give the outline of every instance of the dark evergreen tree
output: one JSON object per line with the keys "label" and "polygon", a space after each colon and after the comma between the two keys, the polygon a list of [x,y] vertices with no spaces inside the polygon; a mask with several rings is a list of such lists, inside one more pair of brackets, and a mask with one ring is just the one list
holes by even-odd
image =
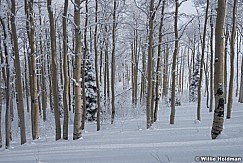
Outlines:
{"label": "dark evergreen tree", "polygon": [[89,122],[90,121],[95,121],[97,117],[97,99],[96,86],[95,73],[94,60],[93,55],[89,53],[87,56],[86,60],[85,71],[85,80],[86,98],[86,116]]}

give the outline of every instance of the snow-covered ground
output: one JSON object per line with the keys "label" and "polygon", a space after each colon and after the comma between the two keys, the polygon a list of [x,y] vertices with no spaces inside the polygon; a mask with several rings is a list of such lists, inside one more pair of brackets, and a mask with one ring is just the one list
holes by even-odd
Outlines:
{"label": "snow-covered ground", "polygon": [[87,123],[86,130],[83,134],[83,139],[74,141],[70,140],[66,141],[62,140],[58,141],[54,141],[54,137],[47,137],[34,141],[28,140],[28,143],[24,145],[19,145],[19,141],[11,142],[11,148],[7,150],[0,149],[0,163],[33,163],[37,162],[48,163],[130,163],[151,163],[184,162],[203,162],[203,157],[199,156],[211,156],[212,162],[220,156],[225,157],[243,157],[243,104],[235,102],[233,108],[232,119],[225,120],[223,132],[218,139],[212,141],[210,135],[213,113],[209,113],[206,107],[202,107],[202,122],[195,121],[196,113],[196,104],[184,104],[176,108],[176,116],[175,125],[169,125],[169,117],[170,111],[168,107],[162,105],[159,114],[159,120],[154,125],[152,129],[145,129],[145,116],[131,117],[133,116],[117,118],[114,125],[104,123],[102,127],[102,131],[97,132],[95,123]]}

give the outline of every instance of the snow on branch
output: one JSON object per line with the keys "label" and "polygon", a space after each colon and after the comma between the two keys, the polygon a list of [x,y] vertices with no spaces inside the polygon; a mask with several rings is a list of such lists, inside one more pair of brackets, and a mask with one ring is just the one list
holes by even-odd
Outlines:
{"label": "snow on branch", "polygon": [[82,82],[82,78],[81,78],[77,81],[76,79],[72,78],[70,78],[74,83],[76,87],[80,87],[79,82]]}

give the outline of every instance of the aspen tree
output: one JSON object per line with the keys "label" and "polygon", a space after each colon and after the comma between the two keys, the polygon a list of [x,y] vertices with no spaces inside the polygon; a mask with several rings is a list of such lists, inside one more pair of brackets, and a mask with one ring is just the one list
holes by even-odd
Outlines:
{"label": "aspen tree", "polygon": [[[49,86],[48,84],[49,90],[49,103],[51,111],[52,113],[53,111],[53,89],[52,85],[53,86],[51,71],[52,68],[51,61],[50,51],[51,47],[50,47],[49,28],[46,28],[44,32],[45,34],[45,40],[46,40],[45,44],[44,48],[45,46],[46,58],[46,63],[45,63],[47,66],[46,65],[48,77],[49,84],[48,82]],[[44,21],[43,25],[45,26],[49,26],[47,24],[48,21],[44,18],[43,23]],[[43,115],[46,115],[46,109],[43,109]]]}
{"label": "aspen tree", "polygon": [[237,35],[236,33],[237,37],[236,50],[237,55],[236,58],[236,66],[237,64],[236,73],[236,86],[235,97],[238,97],[239,93],[239,64],[240,66],[239,61],[239,57],[241,46],[240,47],[241,43],[241,40],[239,34],[238,30],[237,32],[236,30]]}
{"label": "aspen tree", "polygon": [[234,67],[235,49],[235,44],[236,28],[237,23],[236,25],[237,10],[237,6],[238,0],[234,0],[233,11],[233,24],[231,34],[230,44],[231,58],[230,57],[231,62],[230,73],[229,88],[227,108],[227,113],[226,118],[229,119],[231,118],[232,107],[233,101],[233,96],[234,74]]}
{"label": "aspen tree", "polygon": [[140,42],[138,41],[142,39],[139,39],[138,32],[137,28],[134,32],[135,32],[136,38],[134,41],[136,42],[134,42],[135,46],[135,48],[134,55],[135,53],[134,60],[135,61],[134,65],[135,63],[134,67],[135,65],[134,70],[134,101],[135,99],[134,103],[136,107],[137,106],[138,96],[138,72],[139,66],[138,68],[139,59],[139,55],[140,51],[139,44]]}
{"label": "aspen tree", "polygon": [[[64,71],[63,68],[63,60],[62,62],[63,58],[63,50],[62,52],[63,45],[60,43],[64,40],[60,37],[62,36],[61,34],[61,30],[58,30],[57,35],[58,33],[58,43],[59,41],[58,45],[59,57],[58,64],[59,62],[59,68],[58,73],[59,71],[60,75],[58,79],[60,79],[60,83],[61,87],[64,85],[64,81],[63,72]],[[62,101],[64,101],[60,99],[62,99],[61,94],[59,96],[59,100]],[[59,21],[56,21],[55,26],[59,26],[59,24],[57,22]],[[63,88],[59,88],[59,90],[63,90]]]}
{"label": "aspen tree", "polygon": [[116,47],[116,28],[117,24],[116,20],[117,12],[116,14],[117,6],[117,0],[114,0],[113,7],[113,13],[112,18],[113,18],[112,35],[112,51],[111,68],[111,91],[112,97],[111,101],[112,105],[111,124],[113,124],[115,116],[115,110],[116,112],[115,105],[115,79],[116,65],[115,61]]}
{"label": "aspen tree", "polygon": [[34,1],[32,0],[25,0],[25,13],[27,18],[26,21],[26,27],[29,43],[30,49],[29,58],[28,56],[29,64],[29,72],[30,84],[31,104],[31,111],[32,131],[32,139],[38,139],[39,137],[39,122],[40,124],[39,111],[38,93],[37,82],[36,63],[36,56],[35,51],[36,53],[35,45],[35,41],[34,39],[35,29],[34,10],[33,5]]}
{"label": "aspen tree", "polygon": [[158,53],[156,73],[156,81],[155,92],[156,90],[155,95],[155,101],[154,118],[154,122],[158,121],[157,120],[157,114],[159,107],[159,101],[161,94],[160,90],[161,86],[160,84],[161,78],[161,50],[162,36],[163,28],[164,14],[165,2],[167,1],[163,0],[161,15],[160,21],[159,32],[159,38]]}
{"label": "aspen tree", "polygon": [[206,39],[207,27],[208,14],[209,4],[209,0],[207,0],[206,12],[205,15],[204,28],[203,32],[202,45],[202,52],[201,56],[200,69],[199,71],[200,75],[199,80],[198,93],[197,110],[197,120],[201,121],[201,94],[202,94],[201,92],[203,73],[204,58],[205,50]]}
{"label": "aspen tree", "polygon": [[[47,101],[47,96],[46,79],[46,55],[43,53],[44,49],[43,43],[44,38],[42,37],[44,34],[42,26],[43,26],[42,22],[43,22],[41,10],[41,2],[42,1],[38,0],[39,19],[39,25],[41,29],[40,30],[38,34],[39,40],[35,42],[37,47],[39,41],[40,59],[39,59],[41,66],[40,70],[41,72],[41,77],[40,75],[38,85],[42,85],[40,86],[41,92],[40,90],[42,96],[40,96],[39,95],[39,106],[41,106],[40,109],[40,115],[41,113],[41,107],[42,109],[42,115],[44,123],[46,121],[46,117]],[[40,98],[41,97],[41,100]]]}
{"label": "aspen tree", "polygon": [[45,56],[43,56],[42,61],[41,73],[42,73],[41,79],[42,83],[41,85],[42,93],[42,107],[43,121],[46,121],[46,118],[47,114],[46,116],[47,102],[47,95],[46,80],[46,65],[45,60],[46,60]]}
{"label": "aspen tree", "polygon": [[211,54],[210,59],[210,80],[211,78],[210,83],[210,101],[209,112],[212,112],[213,110],[213,101],[214,97],[213,99],[214,93],[214,65],[213,61],[214,55],[213,46],[214,48],[213,43],[214,30],[213,23],[213,19],[212,10],[211,8],[210,21],[210,56]]}
{"label": "aspen tree", "polygon": [[[36,68],[37,74],[40,74],[41,70],[40,66],[41,62],[41,54],[43,54],[42,45],[41,36],[40,38],[41,30],[42,29],[35,31],[35,37],[34,35],[35,40],[36,54],[37,55],[36,58],[36,65],[37,63]],[[41,92],[41,75],[37,75],[37,86],[38,98],[39,112],[41,118],[42,115],[42,111],[41,113],[42,107],[41,98],[41,94],[38,93]],[[39,13],[39,26],[41,29],[41,15],[40,17],[41,13],[41,6],[39,4],[39,0],[38,1],[38,6],[37,4],[39,12],[38,15]]]}
{"label": "aspen tree", "polygon": [[106,24],[105,26],[105,54],[105,64],[104,81],[104,100],[106,111],[109,111],[110,113],[110,107],[109,109],[110,105],[110,77],[109,60],[109,45],[108,28]]}
{"label": "aspen tree", "polygon": [[180,66],[179,70],[180,68],[179,79],[179,90],[180,94],[183,94],[184,88],[183,90],[184,83],[184,79],[183,81],[184,77],[184,68],[185,66],[184,57],[186,49],[187,48],[181,48],[181,54],[180,58],[181,58],[180,62]]}
{"label": "aspen tree", "polygon": [[105,50],[104,54],[105,52],[104,71],[104,76],[103,78],[104,82],[103,80],[104,86],[103,85],[104,92],[103,90],[104,94],[104,106],[106,112],[108,107],[107,106],[109,102],[109,100],[107,103],[107,99],[109,99],[109,70],[108,65],[109,65],[108,61],[109,63],[108,52],[108,40],[107,36],[108,38],[107,33],[108,33],[106,25],[105,26],[105,33],[104,44],[105,48],[104,52]]}
{"label": "aspen tree", "polygon": [[[70,98],[71,100],[70,99],[70,103],[72,106],[72,110],[71,108],[69,109],[71,112],[71,109],[74,114],[75,110],[75,87],[74,83],[72,84],[70,84],[70,96],[72,93],[72,98]],[[70,78],[72,79],[75,78],[75,72],[74,74],[75,66],[75,56],[72,56],[71,59],[71,63],[70,76],[71,74]],[[75,37],[72,37],[72,49],[76,50],[75,49],[75,45],[76,41],[75,42]],[[72,25],[72,36],[75,36],[75,26],[73,27]]]}
{"label": "aspen tree", "polygon": [[94,42],[95,58],[95,64],[96,80],[96,84],[97,90],[96,88],[97,94],[97,106],[98,104],[97,110],[98,108],[97,113],[97,131],[101,130],[100,129],[100,108],[101,110],[100,101],[100,89],[99,78],[98,61],[98,57],[97,40],[97,30],[98,24],[97,26],[98,20],[98,0],[96,0],[95,3],[95,27],[94,38]]}
{"label": "aspen tree", "polygon": [[182,69],[182,74],[181,79],[182,77],[181,84],[181,93],[184,94],[184,90],[185,80],[184,81],[185,75],[185,67],[186,63],[185,62],[185,58],[187,50],[186,46],[184,49],[184,52],[182,56],[183,57],[181,65],[182,64],[183,64]]}
{"label": "aspen tree", "polygon": [[[34,132],[34,122],[33,117],[34,113],[33,109],[34,110],[32,99],[33,95],[33,78],[31,78],[32,74],[32,70],[31,55],[30,57],[29,52],[28,45],[29,43],[29,48],[33,47],[34,46],[30,46],[31,45],[30,42],[31,37],[30,36],[31,31],[30,28],[30,23],[33,23],[29,21],[30,19],[30,12],[29,5],[31,3],[26,0],[24,2],[24,3],[26,19],[26,28],[28,39],[28,43],[27,43],[26,44],[26,65],[29,65],[25,67],[29,70],[28,73],[28,77],[25,77],[29,79],[29,85],[26,87],[29,87],[29,90],[28,90],[30,97],[30,103],[31,109],[30,107],[31,115],[31,120],[32,134],[32,138],[33,140]],[[32,28],[34,28],[33,26]],[[33,49],[32,50],[33,52]]]}
{"label": "aspen tree", "polygon": [[205,81],[205,89],[206,101],[206,105],[208,109],[209,107],[209,64],[208,66],[209,60],[209,43],[207,43],[207,50],[206,54],[207,52],[206,62],[204,62],[203,68],[204,66]]}
{"label": "aspen tree", "polygon": [[151,96],[151,104],[150,108],[151,108],[150,114],[152,115],[150,115],[151,121],[151,126],[154,122],[154,90],[155,80],[154,76],[155,78],[154,66],[155,68],[154,64],[155,66],[154,59],[154,50],[155,50],[153,46],[151,47],[153,47],[152,50],[152,61],[151,65],[152,63],[151,81],[152,79],[151,84],[152,89]]}
{"label": "aspen tree", "polygon": [[[7,68],[6,66],[6,94],[5,92],[6,96],[6,103],[5,120],[5,139],[6,141],[5,143],[5,147],[7,150],[10,146],[11,132],[11,125],[10,108],[10,95],[11,97],[10,92],[10,69],[9,71],[10,67],[9,62],[9,57],[7,53],[7,45],[5,45],[5,50],[6,64]],[[6,40],[6,35],[5,38]]]}
{"label": "aspen tree", "polygon": [[137,42],[137,36],[136,29],[134,29],[134,39],[132,44],[131,42],[131,50],[132,60],[131,64],[132,78],[132,105],[133,103],[136,107],[136,99],[137,99],[136,95],[137,91],[136,87],[137,85],[135,77],[136,65],[136,54],[137,56],[136,52],[137,48],[136,50],[137,46],[136,47]]}
{"label": "aspen tree", "polygon": [[103,47],[104,49],[103,45],[104,47],[103,43],[104,45],[104,41],[103,39],[102,43],[100,41],[100,44],[103,44],[100,46],[100,52],[99,67],[99,77],[100,79],[99,80],[101,85],[103,81],[102,80],[102,75],[103,77],[102,72],[105,72],[101,70],[103,70]]}
{"label": "aspen tree", "polygon": [[[132,60],[131,64],[132,72],[132,102],[136,108],[137,105],[137,101],[138,97],[137,98],[138,90],[138,70],[139,54],[140,48],[138,47],[139,41],[138,31],[139,30],[135,29],[133,30],[134,36],[134,37],[132,45],[131,44],[132,50],[131,48],[132,56]],[[134,20],[136,25],[136,29],[137,28],[137,22],[138,21]],[[136,19],[135,16],[134,19]],[[141,42],[141,39],[140,40]]]}
{"label": "aspen tree", "polygon": [[[104,100],[104,108],[106,112],[107,110],[107,83],[108,85],[107,77],[108,79],[107,75],[107,71],[109,71],[108,67],[107,69],[108,65],[108,45],[106,45],[107,44],[109,43],[106,43],[106,39],[105,41],[105,55],[104,67],[104,71],[103,84],[104,82],[103,88],[104,96],[103,94]],[[108,89],[109,91],[109,86]]]}
{"label": "aspen tree", "polygon": [[17,107],[19,120],[20,132],[21,140],[21,144],[22,144],[26,143],[26,139],[25,124],[24,108],[23,99],[23,94],[21,74],[21,70],[19,54],[19,48],[17,34],[15,17],[16,9],[15,4],[15,0],[11,0],[11,5],[12,3],[11,10],[11,28],[13,40],[14,50],[14,57],[15,55],[14,63],[16,74],[16,84],[15,82],[17,93]]}
{"label": "aspen tree", "polygon": [[144,99],[145,93],[146,79],[146,57],[145,50],[143,49],[146,49],[142,47],[142,68],[141,77],[142,75],[141,79],[141,83],[140,94],[140,103],[142,103]]}
{"label": "aspen tree", "polygon": [[173,56],[172,71],[172,83],[171,100],[171,109],[170,120],[170,124],[174,124],[175,116],[175,93],[176,81],[175,81],[176,62],[179,48],[179,44],[178,29],[178,20],[179,0],[176,0],[175,3],[175,8],[174,25],[175,40],[175,44]]}
{"label": "aspen tree", "polygon": [[[3,82],[5,85],[6,81],[6,72],[4,67],[1,68],[2,74]],[[0,55],[1,65],[5,64],[4,63],[4,59],[2,51],[1,47],[2,48],[0,45]],[[0,39],[0,44],[1,42],[1,37]]]}
{"label": "aspen tree", "polygon": [[[6,72],[6,80],[5,85],[6,89],[5,90],[6,101],[5,122],[5,147],[7,150],[10,146],[11,132],[11,125],[10,108],[10,89],[10,72],[9,57],[8,47],[7,43],[8,35],[6,27],[6,23],[4,19],[3,20],[2,15],[0,15],[0,22],[2,26],[4,39],[3,41],[4,47],[5,56]],[[2,4],[1,0],[0,1],[0,7]],[[3,9],[1,8],[0,8],[1,10]]]}
{"label": "aspen tree", "polygon": [[28,42],[24,41],[24,46],[23,44],[24,50],[24,59],[25,63],[24,68],[25,84],[25,90],[26,102],[27,112],[29,113],[30,108],[29,103],[29,96],[30,94],[29,89],[29,85],[28,70],[28,58],[27,53],[27,49],[26,45],[27,47],[27,43]]}
{"label": "aspen tree", "polygon": [[165,51],[164,65],[163,72],[163,82],[162,97],[164,98],[168,96],[168,87],[169,83],[168,72],[169,74],[168,70],[169,71],[168,67],[169,57],[169,46],[167,45],[166,44]]}
{"label": "aspen tree", "polygon": [[152,73],[153,69],[152,64],[153,60],[152,55],[153,57],[153,44],[154,20],[154,0],[151,0],[150,3],[149,21],[149,31],[148,54],[147,72],[147,89],[146,106],[146,110],[147,124],[147,128],[150,128],[152,124],[151,119],[151,99],[153,98],[152,91]]}
{"label": "aspen tree", "polygon": [[135,55],[134,57],[135,53],[134,55],[135,51],[135,42],[134,44],[135,40],[135,34],[134,36],[134,40],[132,44],[131,42],[131,61],[132,59],[131,64],[131,69],[132,73],[131,71],[132,75],[132,103],[134,106],[135,102],[135,80],[134,76],[135,66]]}
{"label": "aspen tree", "polygon": [[213,122],[211,133],[211,135],[212,139],[216,139],[218,135],[222,132],[223,128],[224,116],[224,69],[224,36],[225,16],[226,4],[226,0],[218,0],[217,16],[216,20],[215,37],[215,65],[214,82],[215,102],[215,106]]}
{"label": "aspen tree", "polygon": [[[13,101],[14,97],[14,83],[12,82],[10,82],[10,101],[9,99],[10,102],[10,106],[9,104],[10,110],[10,114],[11,124],[13,122],[14,118],[14,110],[13,112],[14,106],[13,107],[14,103],[14,99]],[[10,75],[10,81],[11,81],[15,80],[12,78],[14,77]],[[12,141],[11,129],[10,127],[10,138]],[[9,126],[12,127],[12,125]],[[9,62],[10,64],[10,61]]]}
{"label": "aspen tree", "polygon": [[75,33],[75,63],[73,71],[74,75],[74,88],[75,102],[74,121],[73,140],[74,140],[78,139],[82,137],[81,132],[81,126],[83,110],[82,109],[82,95],[81,84],[82,80],[81,75],[82,53],[82,44],[81,39],[82,41],[80,26],[80,0],[75,0],[74,7],[74,13]]}
{"label": "aspen tree", "polygon": [[82,74],[82,78],[83,80],[84,79],[83,81],[82,79],[82,91],[83,103],[83,108],[82,121],[82,125],[81,129],[84,130],[86,117],[86,93],[85,89],[86,90],[85,86],[85,73],[86,61],[86,57],[88,53],[87,35],[88,23],[88,0],[85,0],[85,23],[84,27],[85,25],[84,34],[84,49],[82,59],[83,63],[82,61],[82,70],[81,68]]}
{"label": "aspen tree", "polygon": [[62,139],[61,138],[61,132],[60,117],[59,110],[58,93],[58,66],[57,62],[56,45],[56,32],[54,23],[53,10],[51,5],[52,0],[47,0],[47,6],[49,18],[50,24],[50,29],[51,45],[52,67],[52,76],[53,88],[52,86],[53,92],[54,110],[56,129],[56,140]]}
{"label": "aspen tree", "polygon": [[137,107],[138,99],[138,78],[139,64],[141,49],[141,43],[142,39],[140,35],[139,37],[138,31],[137,29],[133,32],[137,33],[134,35],[138,36],[135,38],[137,39],[133,41],[137,42],[135,43],[136,49],[135,54],[136,52],[135,59],[134,57],[135,61],[134,77],[134,87],[135,93],[134,91],[135,100],[135,104]]}
{"label": "aspen tree", "polygon": [[[188,74],[188,81],[187,88],[190,88],[191,76],[191,71],[192,61],[191,63],[192,58],[190,56],[190,47],[189,45],[187,48],[187,60]],[[190,45],[190,43],[188,44]]]}
{"label": "aspen tree", "polygon": [[229,32],[228,25],[226,25],[225,38],[225,48],[224,63],[224,94],[225,104],[227,103],[227,99],[228,89],[227,91],[228,85],[228,76],[227,78],[228,74],[228,63],[227,65],[228,59],[228,46],[229,36]]}
{"label": "aspen tree", "polygon": [[64,9],[63,16],[62,21],[63,19],[63,63],[64,79],[64,83],[63,100],[63,107],[64,113],[63,130],[63,139],[67,140],[68,138],[68,110],[69,102],[70,102],[68,97],[69,89],[69,84],[68,67],[68,58],[67,36],[67,16],[68,4],[68,0],[65,0],[64,5]]}

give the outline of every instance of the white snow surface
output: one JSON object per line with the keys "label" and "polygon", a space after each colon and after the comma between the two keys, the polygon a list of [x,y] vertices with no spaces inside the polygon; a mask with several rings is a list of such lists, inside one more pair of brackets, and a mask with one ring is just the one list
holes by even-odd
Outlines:
{"label": "white snow surface", "polygon": [[[86,129],[83,133],[83,138],[75,141],[71,140],[66,141],[64,140],[55,141],[55,136],[50,136],[33,141],[30,138],[26,144],[20,145],[18,139],[11,143],[11,149],[0,149],[0,163],[170,163],[168,162],[179,163],[196,162],[195,157],[206,156],[219,157],[217,156],[243,157],[243,104],[235,102],[233,106],[232,119],[225,119],[223,132],[216,140],[212,140],[210,134],[212,123],[213,113],[209,113],[207,107],[202,107],[201,114],[202,119],[200,123],[195,120],[196,114],[196,103],[190,104],[186,104],[176,107],[176,116],[174,125],[169,124],[170,109],[164,105],[160,105],[158,120],[151,129],[146,129],[145,115],[136,117],[130,116],[117,118],[115,124],[103,123],[101,131],[97,132],[95,123],[86,123]],[[70,125],[70,140],[72,137],[72,125]]]}

